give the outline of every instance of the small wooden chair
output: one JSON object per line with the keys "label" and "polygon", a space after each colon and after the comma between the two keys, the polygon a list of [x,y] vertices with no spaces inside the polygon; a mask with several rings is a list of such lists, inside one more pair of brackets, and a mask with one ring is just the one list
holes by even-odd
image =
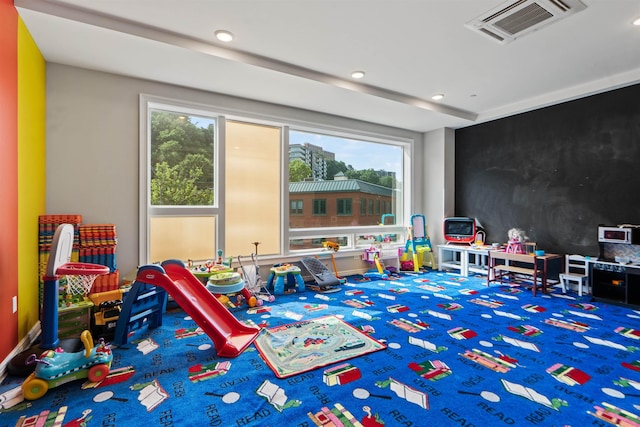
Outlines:
{"label": "small wooden chair", "polygon": [[563,293],[566,293],[566,288],[568,284],[576,284],[578,289],[578,295],[582,296],[584,287],[586,293],[588,293],[589,279],[588,264],[584,256],[572,254],[565,254],[565,271],[558,276]]}

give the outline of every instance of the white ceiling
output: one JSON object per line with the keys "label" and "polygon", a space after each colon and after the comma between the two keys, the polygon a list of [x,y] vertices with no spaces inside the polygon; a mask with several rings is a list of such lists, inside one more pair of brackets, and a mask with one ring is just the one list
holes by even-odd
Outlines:
{"label": "white ceiling", "polygon": [[[582,0],[587,9],[503,45],[469,29],[463,24],[505,2],[501,0],[15,0],[14,4],[46,61],[169,83],[347,117],[422,132],[445,127],[458,128],[640,82],[640,26],[632,26],[632,21],[640,16],[640,0]],[[217,41],[212,34],[221,28],[233,32],[235,40],[227,44]],[[365,70],[365,78],[356,82],[349,76],[353,70]],[[430,97],[438,92],[446,95],[442,101],[434,102]]]}

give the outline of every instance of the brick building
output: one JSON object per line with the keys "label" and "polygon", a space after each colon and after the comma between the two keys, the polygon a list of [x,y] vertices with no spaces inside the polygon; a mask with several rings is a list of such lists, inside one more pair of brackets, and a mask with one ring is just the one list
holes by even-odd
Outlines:
{"label": "brick building", "polygon": [[394,210],[393,189],[355,179],[349,179],[337,175],[334,180],[319,180],[296,182],[289,183],[289,222],[290,228],[302,228],[373,225],[381,224],[383,214],[392,214]]}

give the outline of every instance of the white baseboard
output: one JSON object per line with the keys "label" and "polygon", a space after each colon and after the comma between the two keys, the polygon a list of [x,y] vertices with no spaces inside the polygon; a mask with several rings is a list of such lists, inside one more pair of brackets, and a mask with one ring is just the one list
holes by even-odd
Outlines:
{"label": "white baseboard", "polygon": [[0,383],[4,380],[7,375],[7,371],[6,370],[9,363],[13,358],[22,352],[30,348],[40,335],[41,333],[41,323],[38,321],[27,334],[18,344],[12,351],[0,364]]}

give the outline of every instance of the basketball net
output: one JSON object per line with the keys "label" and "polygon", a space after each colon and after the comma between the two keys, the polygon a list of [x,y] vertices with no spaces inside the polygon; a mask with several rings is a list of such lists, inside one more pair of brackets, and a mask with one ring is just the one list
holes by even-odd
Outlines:
{"label": "basketball net", "polygon": [[88,295],[90,291],[95,280],[100,274],[88,274],[86,275],[67,275],[66,278],[67,282],[67,286],[66,290],[67,294],[76,295]]}

